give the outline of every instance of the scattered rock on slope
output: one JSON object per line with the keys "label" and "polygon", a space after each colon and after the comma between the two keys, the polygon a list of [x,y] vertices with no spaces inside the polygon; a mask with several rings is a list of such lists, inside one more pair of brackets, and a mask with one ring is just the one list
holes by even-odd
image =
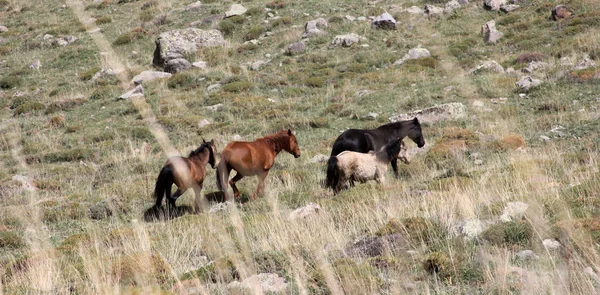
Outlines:
{"label": "scattered rock on slope", "polygon": [[148,71],[144,71],[137,75],[132,79],[132,83],[136,84],[134,85],[139,85],[145,82],[148,82],[153,80],[158,79],[168,78],[172,76],[172,74],[167,72],[156,71],[146,70]]}
{"label": "scattered rock on slope", "polygon": [[481,33],[483,34],[484,38],[484,42],[489,43],[495,44],[498,40],[502,38],[504,34],[496,29],[494,20],[491,20],[486,23],[482,26]]}
{"label": "scattered rock on slope", "polygon": [[503,67],[497,62],[493,60],[489,60],[491,61],[487,61],[482,64],[471,70],[471,74],[478,74],[483,72],[487,72],[504,73],[505,71]]}
{"label": "scattered rock on slope", "polygon": [[425,48],[418,47],[416,48],[410,49],[408,53],[406,54],[400,59],[394,62],[394,65],[402,65],[405,61],[413,59],[417,59],[426,58],[431,56],[431,53]]}
{"label": "scattered rock on slope", "polygon": [[350,256],[355,257],[374,257],[384,255],[390,252],[395,252],[407,247],[407,242],[405,238],[402,234],[392,234],[379,237],[371,237],[362,239],[355,243],[351,246],[346,249],[346,253]]}
{"label": "scattered rock on slope", "polygon": [[142,86],[143,85],[137,85],[135,88],[124,94],[119,97],[119,99],[126,99],[134,97],[143,96],[144,94],[144,90]]}
{"label": "scattered rock on slope", "polygon": [[277,274],[273,273],[262,273],[248,277],[240,282],[235,281],[227,285],[230,288],[238,288],[249,289],[255,291],[261,290],[260,294],[264,293],[268,293],[277,292],[281,293],[285,292],[287,287],[287,283],[285,279]]}
{"label": "scattered rock on slope", "polygon": [[391,117],[389,119],[390,122],[395,122],[404,120],[408,120],[416,117],[422,122],[431,123],[439,121],[459,119],[466,117],[466,107],[463,103],[454,102],[456,103],[451,103],[434,106],[426,109],[413,111],[409,113],[403,114],[398,114]]}
{"label": "scattered rock on slope", "polygon": [[507,0],[485,0],[483,6],[484,4],[484,8],[494,11],[499,11],[501,6],[506,4]]}
{"label": "scattered rock on slope", "polygon": [[[188,28],[186,29],[174,30],[162,33],[155,41],[156,47],[154,52],[153,65],[163,69],[167,69],[169,61],[177,59],[185,59],[185,56],[192,54],[201,48],[205,47],[224,46],[226,43],[220,31],[216,30],[203,30],[195,28]],[[173,67],[174,65],[169,66]]]}
{"label": "scattered rock on slope", "polygon": [[426,4],[423,12],[429,16],[438,16],[443,14],[444,12],[445,11],[441,8],[433,5],[427,4]]}
{"label": "scattered rock on slope", "polygon": [[574,15],[574,11],[570,8],[567,6],[562,4],[557,6],[551,11],[551,19],[555,21],[562,19],[568,18]]}
{"label": "scattered rock on slope", "polygon": [[322,211],[321,207],[318,204],[310,203],[308,205],[298,208],[290,213],[288,217],[290,221],[307,217],[308,216],[320,213]]}
{"label": "scattered rock on slope", "polygon": [[393,17],[393,16],[386,12],[376,18],[372,21],[372,28],[391,30],[395,30],[397,22],[396,21]]}
{"label": "scattered rock on slope", "polygon": [[342,35],[338,35],[334,37],[330,44],[330,47],[335,47],[339,46],[344,47],[349,47],[353,45],[353,44],[357,44],[367,39],[354,33],[343,35]]}
{"label": "scattered rock on slope", "polygon": [[302,36],[302,38],[308,38],[310,37],[323,35],[326,33],[322,30],[328,27],[328,21],[323,18],[317,18],[319,19],[312,20],[307,22],[305,26],[305,31]]}
{"label": "scattered rock on slope", "polygon": [[232,4],[229,8],[225,13],[225,16],[226,18],[238,15],[240,15],[244,14],[247,10],[243,5],[239,4]]}
{"label": "scattered rock on slope", "polygon": [[524,76],[517,82],[515,84],[520,90],[527,91],[542,84],[542,81],[538,79],[535,79],[530,76]]}

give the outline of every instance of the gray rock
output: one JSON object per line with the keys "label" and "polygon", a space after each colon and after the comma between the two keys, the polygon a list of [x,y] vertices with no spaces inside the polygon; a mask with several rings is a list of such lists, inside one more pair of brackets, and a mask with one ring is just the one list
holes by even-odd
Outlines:
{"label": "gray rock", "polygon": [[54,39],[54,36],[49,34],[45,34],[43,37],[43,40],[46,41],[50,41]]}
{"label": "gray rock", "polygon": [[574,68],[574,70],[581,70],[591,68],[593,68],[597,66],[596,62],[590,59],[589,56],[586,55],[583,59],[578,62]]}
{"label": "gray rock", "polygon": [[201,1],[197,1],[195,2],[190,4],[185,7],[185,11],[199,11],[201,9],[202,5]]}
{"label": "gray rock", "polygon": [[353,45],[353,44],[357,44],[367,39],[354,33],[343,35],[342,35],[338,35],[334,37],[330,44],[330,47],[334,47],[338,46],[345,47],[349,47]]}
{"label": "gray rock", "polygon": [[394,62],[394,65],[402,65],[405,61],[413,59],[417,59],[426,58],[431,56],[431,53],[425,48],[418,47],[416,48],[410,49],[408,53],[406,54],[400,59]]}
{"label": "gray rock", "polygon": [[321,154],[317,154],[309,161],[312,163],[324,163],[328,161],[329,157],[325,155]]}
{"label": "gray rock", "polygon": [[551,16],[552,20],[556,21],[560,19],[563,19],[568,18],[574,15],[575,14],[573,10],[565,5],[560,5],[556,6],[551,12]]}
{"label": "gray rock", "polygon": [[372,28],[391,30],[395,30],[396,28],[397,23],[393,16],[386,12],[376,18],[372,21]]}
{"label": "gray rock", "polygon": [[193,66],[192,65],[189,61],[183,58],[175,58],[177,59],[172,59],[167,62],[165,66],[165,70],[166,72],[175,73],[181,72],[185,70],[189,69]]}
{"label": "gray rock", "polygon": [[500,221],[507,222],[515,220],[521,220],[529,206],[527,203],[519,202],[510,202],[505,205],[505,207],[503,213],[500,217]]}
{"label": "gray rock", "polygon": [[262,66],[270,62],[269,60],[257,60],[249,64],[250,69],[254,71],[258,71]]}
{"label": "gray rock", "polygon": [[135,85],[139,85],[145,82],[154,81],[152,80],[169,78],[173,75],[172,74],[167,72],[156,71],[146,70],[148,71],[143,71],[139,74],[135,76],[134,77],[131,82],[135,84]]}
{"label": "gray rock", "polygon": [[501,32],[496,29],[494,20],[492,20],[485,23],[482,27],[481,32],[484,38],[484,42],[489,43],[495,44],[496,43],[503,37],[504,33]]}
{"label": "gray rock", "polygon": [[101,201],[88,207],[88,212],[90,219],[96,220],[100,220],[105,219],[111,216],[112,216],[112,211],[109,206],[105,201]]}
{"label": "gray rock", "polygon": [[116,73],[111,69],[101,69],[101,70],[95,73],[91,80],[93,82],[98,81],[96,80],[107,78],[113,76],[111,77],[115,77],[116,75]]}
{"label": "gray rock", "polygon": [[228,284],[228,288],[242,289],[246,289],[249,291],[260,291],[259,294],[268,293],[284,293],[287,287],[287,283],[285,278],[278,275],[274,273],[261,273],[259,274],[250,276],[240,282],[236,281],[232,282]]}
{"label": "gray rock", "polygon": [[479,74],[483,72],[504,73],[505,71],[503,67],[497,62],[493,60],[489,60],[491,61],[487,61],[482,64],[471,70],[471,75]]}
{"label": "gray rock", "polygon": [[192,62],[192,66],[196,68],[203,69],[204,69],[208,67],[207,62],[203,61],[197,61],[193,63]]}
{"label": "gray rock", "polygon": [[[223,107],[223,104],[221,103],[216,104],[211,106],[206,106],[205,108],[211,111],[217,111]],[[220,88],[220,84],[216,84],[214,85],[219,85]]]}
{"label": "gray rock", "polygon": [[454,0],[450,1],[445,4],[444,11],[446,13],[450,13],[457,9],[459,9],[461,8],[461,4],[457,1],[459,0]]}
{"label": "gray rock", "polygon": [[307,22],[305,26],[305,31],[302,36],[302,38],[307,38],[315,36],[318,36],[326,34],[326,33],[322,30],[328,27],[328,21],[323,18],[317,18],[319,19],[312,20]]}
{"label": "gray rock", "polygon": [[507,0],[485,0],[483,5],[486,9],[494,11],[499,11],[501,6],[507,3]]}
{"label": "gray rock", "polygon": [[201,120],[198,124],[198,127],[201,128],[206,127],[204,126],[210,125],[210,122],[206,119]]}
{"label": "gray rock", "polygon": [[64,46],[68,45],[68,42],[65,40],[61,38],[59,39],[55,39],[53,43],[54,44],[60,46]]}
{"label": "gray rock", "polygon": [[143,85],[137,85],[135,88],[128,92],[120,96],[119,99],[127,99],[135,97],[143,96],[144,94],[144,90],[142,86]]}
{"label": "gray rock", "polygon": [[221,203],[218,203],[214,205],[209,209],[209,213],[215,213],[220,211],[224,211],[227,210],[227,209],[230,204],[234,205],[233,204],[232,202],[225,202]]}
{"label": "gray rock", "polygon": [[423,12],[429,16],[439,16],[443,14],[444,12],[444,10],[442,8],[434,6],[435,5],[426,4]]}
{"label": "gray rock", "polygon": [[517,82],[515,84],[519,90],[526,91],[527,91],[540,85],[543,83],[541,80],[532,78],[531,76],[524,76]]}
{"label": "gray rock", "polygon": [[408,8],[403,10],[404,11],[410,14],[424,14],[424,10],[417,6],[412,6]]}
{"label": "gray rock", "polygon": [[233,16],[240,15],[244,14],[247,10],[243,5],[239,4],[232,4],[229,8],[225,13],[225,18],[231,17]]}
{"label": "gray rock", "polygon": [[237,134],[236,134],[232,136],[232,140],[235,141],[239,141],[243,140],[243,137],[241,135]]}
{"label": "gray rock", "polygon": [[288,219],[288,220],[292,221],[298,219],[305,218],[312,215],[318,214],[323,211],[322,210],[321,208],[318,204],[310,203],[305,206],[296,209],[289,214]]}
{"label": "gray rock", "polygon": [[153,64],[154,65],[160,68],[166,68],[169,61],[175,59],[182,59],[186,56],[193,54],[201,48],[206,47],[223,46],[227,44],[219,30],[202,30],[195,28],[186,28],[188,29],[174,30],[166,32],[159,35],[155,42],[156,46],[154,53]]}
{"label": "gray rock", "polygon": [[475,160],[474,163],[476,165],[481,165],[485,162],[483,160],[477,159],[479,160]]}
{"label": "gray rock", "polygon": [[468,238],[472,239],[477,237],[484,231],[486,227],[484,223],[480,220],[476,219],[472,219],[470,220],[466,220],[461,223],[459,227],[459,232],[464,235]]}
{"label": "gray rock", "polygon": [[539,257],[531,250],[524,250],[517,252],[516,255],[519,259],[524,260],[537,260]]}
{"label": "gray rock", "polygon": [[355,21],[356,19],[357,18],[349,15],[346,15],[345,18],[346,20],[351,21]]}
{"label": "gray rock", "polygon": [[469,0],[458,0],[459,3],[463,6],[469,4]]}
{"label": "gray rock", "polygon": [[554,239],[544,239],[542,243],[545,248],[550,249],[557,249],[561,247],[561,243]]}
{"label": "gray rock", "polygon": [[0,33],[3,33],[8,31],[8,28],[6,26],[0,25]]}
{"label": "gray rock", "polygon": [[396,122],[404,120],[408,120],[416,117],[422,122],[431,123],[440,121],[460,119],[466,117],[466,107],[463,103],[454,102],[456,103],[451,103],[439,105],[424,109],[420,110],[413,111],[409,113],[403,114],[398,114],[391,117],[389,119],[390,122]]}
{"label": "gray rock", "polygon": [[381,256],[390,253],[402,251],[402,250],[407,248],[408,244],[406,240],[402,234],[392,234],[379,237],[375,237],[363,238],[346,249],[346,252],[349,256],[361,258]]}
{"label": "gray rock", "polygon": [[378,113],[371,112],[361,117],[362,120],[376,120],[379,115]]}
{"label": "gray rock", "polygon": [[551,139],[550,137],[543,135],[540,136],[540,140],[541,140],[545,142],[549,142]]}
{"label": "gray rock", "polygon": [[222,85],[218,83],[217,84],[213,84],[208,86],[207,88],[207,92],[211,93],[214,92],[218,91],[221,87]]}
{"label": "gray rock", "polygon": [[532,73],[537,70],[544,69],[549,67],[549,64],[545,62],[532,61],[526,67],[522,69],[522,72],[527,73]]}
{"label": "gray rock", "polygon": [[286,52],[289,55],[293,55],[302,53],[306,51],[306,47],[305,43],[301,42],[295,42],[297,43],[293,43],[288,46]]}
{"label": "gray rock", "polygon": [[37,59],[37,60],[33,62],[30,66],[31,69],[37,70],[41,68],[42,67],[41,63],[39,59]]}
{"label": "gray rock", "polygon": [[516,10],[520,8],[520,6],[519,5],[511,4],[507,4],[505,5],[501,5],[500,9],[504,12],[509,13]]}

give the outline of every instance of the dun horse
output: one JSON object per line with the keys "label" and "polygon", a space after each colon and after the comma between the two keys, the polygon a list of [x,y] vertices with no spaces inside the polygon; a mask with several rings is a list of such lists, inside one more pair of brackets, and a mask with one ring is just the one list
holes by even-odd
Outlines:
{"label": "dun horse", "polygon": [[[275,158],[283,149],[291,154],[296,158],[300,157],[300,150],[295,135],[288,129],[256,140],[252,142],[242,142],[238,141],[230,142],[223,150],[221,154],[221,160],[218,165],[217,170],[217,185],[220,191],[223,192],[225,200],[230,200],[227,190],[228,187],[227,182],[231,185],[236,200],[240,197],[240,193],[235,183],[246,176],[258,176],[259,182],[257,188],[252,197],[253,201],[259,192],[263,190],[265,179],[274,163]],[[232,169],[238,172],[229,182],[229,174]]]}
{"label": "dun horse", "polygon": [[[210,164],[213,169],[216,167],[216,159],[215,161],[216,148],[214,144],[214,139],[208,142],[204,141],[196,150],[191,151],[187,158],[179,156],[170,157],[161,170],[158,176],[155,187],[154,195],[156,199],[156,208],[161,207],[163,196],[167,198],[169,207],[175,208],[175,202],[188,188],[193,188],[196,196],[199,197],[203,184],[204,179],[206,175],[206,165]],[[171,196],[171,188],[174,183],[178,188]]]}
{"label": "dun horse", "polygon": [[[370,151],[378,151],[385,145],[392,140],[399,138],[401,140],[407,136],[416,143],[419,148],[425,146],[425,141],[422,134],[421,126],[417,118],[410,120],[397,122],[383,125],[375,129],[350,129],[345,131],[338,137],[334,143],[328,165],[326,183],[326,187],[332,187],[332,179],[334,171],[329,167],[333,167],[330,162],[334,160],[334,157],[344,151],[352,151],[362,153],[366,153]],[[393,159],[391,162],[394,173],[398,178],[397,160]]]}
{"label": "dun horse", "polygon": [[367,154],[350,151],[345,151],[337,155],[332,157],[328,164],[333,173],[330,185],[327,185],[334,190],[334,194],[337,194],[349,181],[352,186],[355,180],[363,183],[369,180],[374,180],[382,184],[385,180],[385,173],[387,172],[389,163],[395,159],[399,159],[409,165],[410,160],[405,143],[401,139],[397,139],[390,142],[377,152],[371,151]]}

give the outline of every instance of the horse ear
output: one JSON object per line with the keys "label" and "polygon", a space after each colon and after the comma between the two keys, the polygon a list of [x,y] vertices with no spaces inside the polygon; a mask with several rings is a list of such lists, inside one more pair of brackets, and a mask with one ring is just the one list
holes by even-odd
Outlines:
{"label": "horse ear", "polygon": [[202,139],[203,143],[206,143],[205,139],[203,137]]}
{"label": "horse ear", "polygon": [[292,134],[291,128],[290,130],[289,128],[287,132],[290,137]]}
{"label": "horse ear", "polygon": [[418,118],[416,117],[414,117],[413,122],[415,123],[419,123]]}
{"label": "horse ear", "polygon": [[210,144],[214,145],[214,140],[213,138],[210,142]]}

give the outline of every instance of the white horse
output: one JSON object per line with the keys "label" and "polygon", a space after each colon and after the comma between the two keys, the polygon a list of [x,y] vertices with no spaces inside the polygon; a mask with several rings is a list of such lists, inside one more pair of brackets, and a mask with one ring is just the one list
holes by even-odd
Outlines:
{"label": "white horse", "polygon": [[332,187],[335,195],[346,186],[349,181],[352,186],[355,180],[363,183],[369,180],[374,180],[380,184],[385,182],[385,175],[388,169],[389,163],[394,159],[399,159],[406,164],[410,164],[410,157],[407,151],[407,147],[402,140],[397,139],[390,142],[384,146],[377,152],[371,151],[367,154],[350,151],[345,151],[337,155],[334,160],[329,163],[335,171]]}

